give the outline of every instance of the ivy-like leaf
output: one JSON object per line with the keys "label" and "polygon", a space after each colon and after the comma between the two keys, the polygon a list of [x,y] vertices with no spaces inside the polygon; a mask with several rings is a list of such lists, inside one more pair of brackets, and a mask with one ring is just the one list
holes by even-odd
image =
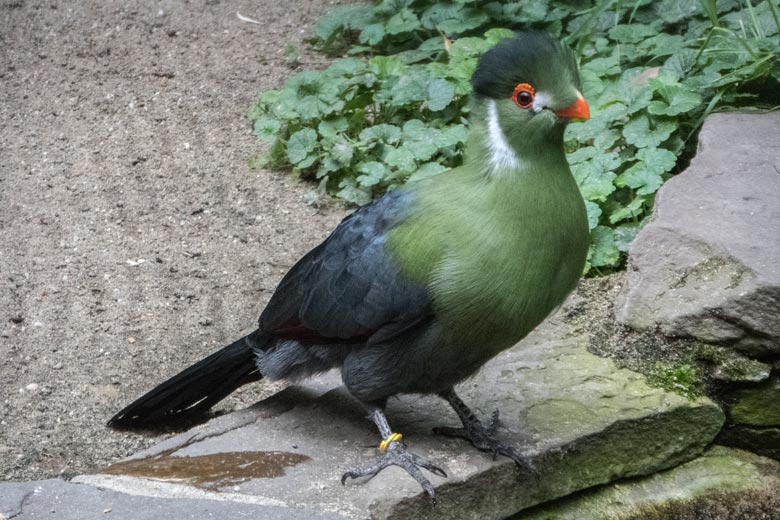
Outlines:
{"label": "ivy-like leaf", "polygon": [[379,44],[384,38],[386,33],[384,24],[378,23],[373,23],[365,26],[361,32],[359,37],[359,41],[364,44],[371,46]]}
{"label": "ivy-like leaf", "polygon": [[624,206],[620,205],[609,215],[609,220],[610,224],[614,224],[623,220],[636,217],[641,214],[645,199],[640,196],[634,198],[631,202]]}
{"label": "ivy-like leaf", "polygon": [[648,106],[648,112],[652,114],[672,116],[688,112],[702,104],[702,98],[700,94],[688,90],[679,85],[664,85],[656,90],[664,99],[663,101],[657,100],[651,102]]}
{"label": "ivy-like leaf", "polygon": [[613,182],[616,176],[615,172],[605,170],[592,160],[587,160],[571,166],[572,173],[577,181],[583,196],[586,200],[595,201],[605,200],[616,188]]}
{"label": "ivy-like leaf", "polygon": [[331,157],[343,167],[347,167],[351,163],[354,153],[353,148],[347,140],[340,136],[333,144],[331,150]]}
{"label": "ivy-like leaf", "polygon": [[356,181],[350,178],[344,178],[339,184],[339,190],[336,195],[343,200],[356,205],[364,205],[371,201],[371,193],[369,190],[358,187]]}
{"label": "ivy-like leaf", "polygon": [[359,139],[364,142],[369,141],[377,141],[388,144],[395,144],[401,139],[401,129],[395,125],[387,124],[380,124],[364,129],[359,135]]}
{"label": "ivy-like leaf", "polygon": [[436,162],[428,162],[423,164],[409,177],[408,181],[413,182],[437,175],[442,172],[446,171],[447,168]]}
{"label": "ivy-like leaf", "polygon": [[608,31],[609,37],[616,41],[624,43],[637,43],[649,37],[658,34],[658,28],[650,25],[642,24],[618,24]]}
{"label": "ivy-like leaf", "polygon": [[620,257],[620,250],[618,249],[613,230],[605,226],[598,226],[593,229],[591,234],[592,240],[589,263],[594,267],[611,267],[618,264]]}
{"label": "ivy-like leaf", "polygon": [[346,131],[348,128],[348,123],[345,117],[341,116],[331,118],[321,121],[318,126],[318,133],[323,137],[329,139],[334,139],[339,134]]}
{"label": "ivy-like leaf", "polygon": [[416,169],[415,159],[413,153],[407,148],[402,146],[398,148],[390,148],[387,152],[384,158],[384,162],[389,166],[394,167],[401,171],[411,172]]}
{"label": "ivy-like leaf", "polygon": [[368,162],[362,163],[358,166],[358,171],[362,173],[357,179],[358,184],[365,187],[371,187],[380,183],[388,173],[388,171],[384,164],[376,161],[372,161]]}
{"label": "ivy-like leaf", "polygon": [[626,253],[628,252],[631,244],[638,233],[643,228],[642,223],[626,223],[615,228],[613,233],[615,244],[619,251]]}
{"label": "ivy-like leaf", "polygon": [[656,147],[666,140],[677,127],[675,123],[671,121],[656,121],[655,128],[651,129],[649,119],[645,116],[640,116],[633,119],[624,126],[623,130],[623,134],[627,142],[639,148],[643,148],[649,146]]}
{"label": "ivy-like leaf", "polygon": [[[663,181],[661,175],[646,163],[642,162],[637,162],[620,175],[615,181],[616,185],[621,186],[627,186],[636,189],[639,195],[644,195],[654,193],[661,185]],[[622,217],[614,221],[620,220],[626,217]]]}
{"label": "ivy-like leaf", "polygon": [[276,139],[276,136],[281,127],[281,122],[276,118],[261,116],[254,121],[254,134],[260,139],[267,142],[271,142]]}
{"label": "ivy-like leaf", "polygon": [[315,149],[317,142],[317,132],[309,128],[304,128],[292,134],[289,139],[287,145],[287,155],[291,164],[297,165],[305,161],[310,152]]}
{"label": "ivy-like leaf", "polygon": [[602,213],[602,211],[599,205],[589,200],[586,200],[585,203],[588,219],[589,230],[593,230],[598,224]]}
{"label": "ivy-like leaf", "polygon": [[408,8],[404,8],[399,11],[388,20],[385,26],[386,33],[392,35],[411,32],[420,27],[420,22],[416,14]]}
{"label": "ivy-like leaf", "polygon": [[428,109],[432,111],[440,111],[447,107],[452,100],[454,95],[454,89],[445,79],[433,79],[426,84],[426,100]]}

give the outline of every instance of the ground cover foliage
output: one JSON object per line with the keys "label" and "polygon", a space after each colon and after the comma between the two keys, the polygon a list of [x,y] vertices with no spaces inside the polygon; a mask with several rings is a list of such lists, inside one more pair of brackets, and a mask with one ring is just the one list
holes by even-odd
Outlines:
{"label": "ground cover foliage", "polygon": [[324,70],[305,70],[292,76],[281,89],[262,93],[249,112],[257,137],[269,143],[268,150],[254,161],[259,166],[288,170],[319,183],[311,199],[327,193],[354,204],[363,204],[402,183],[434,175],[460,164],[468,130],[470,79],[479,55],[517,29],[538,28],[561,38],[576,50],[580,63],[583,93],[592,108],[590,121],[570,124],[566,136],[567,155],[587,205],[592,241],[587,268],[596,275],[621,266],[629,244],[651,212],[655,194],[663,182],[686,165],[694,151],[696,133],[708,113],[730,107],[769,107],[780,104],[780,19],[776,0],[658,0],[531,0],[519,2],[456,0],[386,0],[335,7],[318,21],[313,42],[324,52],[340,57]]}

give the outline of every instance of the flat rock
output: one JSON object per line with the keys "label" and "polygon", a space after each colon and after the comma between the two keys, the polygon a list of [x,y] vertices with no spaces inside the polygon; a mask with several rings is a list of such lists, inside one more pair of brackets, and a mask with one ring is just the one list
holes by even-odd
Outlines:
{"label": "flat rock", "polygon": [[743,497],[762,495],[775,496],[780,488],[780,463],[748,452],[715,445],[706,451],[702,456],[668,471],[642,478],[619,482],[536,508],[519,516],[517,520],[630,520],[638,518],[678,518],[677,512],[712,503],[726,502],[733,503]]}
{"label": "flat rock", "polygon": [[38,481],[0,484],[0,520],[39,520],[44,518],[62,520],[132,520],[230,519],[319,520],[335,520],[341,517],[310,511],[306,512],[270,504],[233,502],[225,499],[218,500],[196,499],[183,497],[169,498],[158,498],[145,495],[140,496],[118,492],[89,485],[72,483],[56,479]]}
{"label": "flat rock", "polygon": [[666,182],[657,195],[652,219],[638,235],[630,248],[627,284],[616,304],[616,313],[619,320],[633,328],[660,331],[671,336],[690,336],[713,342],[727,342],[751,356],[780,356],[780,236],[780,148],[776,145],[780,132],[780,113],[754,114],[712,114],[706,119],[700,134],[698,153],[687,170]]}
{"label": "flat rock", "polygon": [[132,494],[159,497],[196,496],[200,498],[229,496],[232,501],[279,505],[306,512],[321,512],[351,518],[503,518],[527,507],[623,477],[647,474],[688,461],[700,454],[721,428],[724,414],[706,398],[694,401],[647,386],[642,375],[615,367],[614,363],[586,352],[587,339],[570,335],[561,340],[561,329],[548,325],[489,363],[477,376],[460,386],[459,393],[484,419],[500,408],[502,425],[497,437],[512,444],[531,459],[538,474],[518,469],[508,458],[493,459],[461,440],[438,437],[430,432],[435,425],[459,425],[456,415],[436,397],[404,396],[389,402],[387,414],[394,431],[401,432],[410,449],[444,467],[450,477],[446,479],[430,475],[440,501],[435,507],[414,481],[399,468],[391,467],[372,479],[339,484],[343,472],[377,461],[378,434],[363,412],[339,384],[338,374],[330,374],[286,390],[243,411],[224,416],[164,442],[98,474],[77,477],[76,481]]}

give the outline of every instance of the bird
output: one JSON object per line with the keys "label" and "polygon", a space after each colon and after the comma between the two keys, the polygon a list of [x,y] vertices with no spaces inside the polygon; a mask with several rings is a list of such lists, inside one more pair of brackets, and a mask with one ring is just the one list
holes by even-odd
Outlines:
{"label": "bird", "polygon": [[456,385],[476,373],[487,361],[516,344],[562,304],[583,273],[590,239],[585,205],[564,153],[564,131],[569,121],[589,119],[589,107],[582,94],[576,60],[570,48],[543,32],[524,31],[502,40],[480,57],[473,74],[468,136],[462,165],[437,175],[406,184],[355,210],[285,274],[262,312],[256,329],[165,381],[114,415],[107,424],[118,429],[149,428],[201,414],[239,387],[259,379],[298,381],[314,374],[338,368],[345,388],[362,405],[380,433],[380,456],[368,466],[346,471],[340,481],[373,476],[393,464],[402,468],[435,500],[435,490],[422,469],[446,478],[446,472],[431,461],[411,451],[400,432],[393,432],[384,410],[389,397],[401,394],[434,394],[449,402],[463,425],[437,428],[435,433],[466,439],[482,451],[511,458],[518,466],[529,467],[531,462],[514,447],[494,439],[499,413],[489,422],[480,420],[455,392]]}

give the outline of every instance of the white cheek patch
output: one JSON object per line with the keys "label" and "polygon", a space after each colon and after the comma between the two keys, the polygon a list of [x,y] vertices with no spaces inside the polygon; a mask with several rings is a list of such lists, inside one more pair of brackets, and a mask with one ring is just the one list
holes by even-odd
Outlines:
{"label": "white cheek patch", "polygon": [[546,107],[550,105],[551,100],[549,94],[539,92],[535,94],[532,110],[536,113],[538,113]]}
{"label": "white cheek patch", "polygon": [[489,153],[489,162],[492,172],[496,172],[497,170],[518,169],[522,163],[509,144],[501,128],[499,123],[496,105],[494,100],[489,100],[487,107],[487,127],[488,131],[487,142]]}

